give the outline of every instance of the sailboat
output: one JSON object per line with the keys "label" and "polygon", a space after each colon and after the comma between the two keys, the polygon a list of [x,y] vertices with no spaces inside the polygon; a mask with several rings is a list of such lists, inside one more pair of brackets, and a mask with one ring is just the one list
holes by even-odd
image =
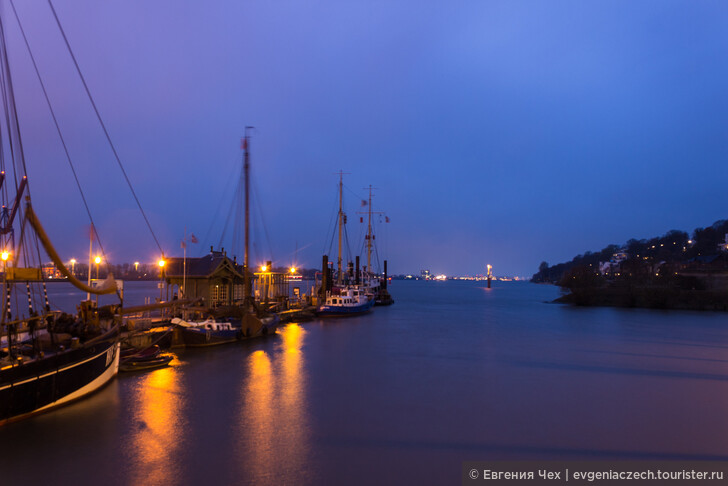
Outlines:
{"label": "sailboat", "polygon": [[[243,301],[241,306],[226,306],[221,310],[216,308],[217,314],[223,314],[220,321],[208,318],[202,321],[187,321],[178,318],[171,321],[182,329],[182,335],[185,345],[194,347],[215,345],[274,334],[280,320],[278,314],[268,315],[257,308],[252,295],[252,286],[249,267],[250,189],[250,154],[249,150],[250,142],[249,130],[253,127],[246,127],[245,134],[242,145],[243,151],[243,170],[245,219],[244,238],[244,263],[241,271],[243,275]],[[232,265],[240,268],[233,260]]]}
{"label": "sailboat", "polygon": [[[58,255],[33,208],[15,103],[5,33],[4,18],[0,15],[0,63],[2,67],[1,88],[6,125],[1,130],[2,144],[0,150],[0,193],[4,196],[15,191],[12,203],[4,205],[0,214],[0,256],[2,260],[2,285],[3,297],[0,327],[4,338],[0,353],[0,425],[25,418],[75,401],[101,388],[116,376],[119,366],[119,330],[121,319],[121,304],[99,308],[91,298],[80,303],[78,315],[74,316],[50,309],[40,258],[41,246],[59,271],[75,286],[92,295],[119,293],[112,275],[100,285],[92,288],[77,279]],[[27,294],[27,313],[11,305],[14,296],[23,297]],[[38,303],[37,295],[43,295],[44,300]]]}
{"label": "sailboat", "polygon": [[316,314],[322,317],[337,317],[357,315],[368,312],[373,306],[375,302],[373,296],[368,295],[360,281],[358,258],[355,279],[351,282],[351,270],[345,278],[342,266],[342,239],[345,217],[343,210],[343,172],[340,172],[339,191],[338,232],[338,252],[336,281],[333,280],[333,271],[329,266],[327,257],[323,256],[323,278],[319,293],[321,304],[317,307]]}

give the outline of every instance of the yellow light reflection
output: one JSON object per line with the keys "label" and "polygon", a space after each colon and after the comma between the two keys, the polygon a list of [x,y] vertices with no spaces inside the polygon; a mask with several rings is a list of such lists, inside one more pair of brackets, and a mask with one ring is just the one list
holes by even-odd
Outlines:
{"label": "yellow light reflection", "polygon": [[178,473],[175,468],[175,458],[182,440],[182,433],[185,429],[184,418],[181,408],[180,385],[176,370],[171,366],[148,373],[138,384],[135,390],[134,402],[135,418],[139,425],[133,433],[132,440],[133,484],[163,484],[173,482]]}
{"label": "yellow light reflection", "polygon": [[240,418],[239,434],[240,442],[239,454],[247,458],[244,464],[246,476],[253,482],[263,482],[281,484],[294,483],[301,480],[300,472],[307,468],[310,437],[309,419],[307,408],[304,357],[302,348],[306,332],[299,324],[289,324],[276,332],[281,338],[275,353],[269,355],[261,349],[252,353],[247,359],[248,380],[242,391],[244,402]]}
{"label": "yellow light reflection", "polygon": [[249,376],[247,389],[245,393],[246,401],[242,423],[244,428],[242,434],[247,443],[244,449],[246,453],[246,465],[252,478],[264,478],[267,474],[268,468],[273,467],[274,462],[270,459],[278,454],[274,446],[274,435],[277,427],[274,421],[274,408],[273,379],[270,360],[267,354],[260,349],[251,354],[248,359]]}

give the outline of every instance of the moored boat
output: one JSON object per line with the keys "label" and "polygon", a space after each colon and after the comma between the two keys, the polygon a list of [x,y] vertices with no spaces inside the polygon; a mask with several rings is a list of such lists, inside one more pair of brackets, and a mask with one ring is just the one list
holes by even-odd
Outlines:
{"label": "moored boat", "polygon": [[327,293],[326,301],[317,308],[316,315],[323,317],[341,317],[362,314],[368,312],[374,305],[375,301],[367,296],[358,286],[348,286],[341,288],[334,288],[331,292]]}
{"label": "moored boat", "polygon": [[276,315],[259,318],[247,313],[241,320],[232,320],[225,322],[219,322],[213,319],[208,319],[204,321],[186,321],[179,318],[172,319],[171,323],[182,327],[182,336],[185,346],[195,347],[210,346],[229,343],[251,338],[273,334],[280,320]]}
{"label": "moored boat", "polygon": [[5,356],[0,363],[0,425],[25,418],[66,404],[81,398],[103,387],[117,374],[119,366],[118,324],[101,335],[82,343],[72,338],[68,340],[70,348],[60,344],[35,356],[4,351]]}

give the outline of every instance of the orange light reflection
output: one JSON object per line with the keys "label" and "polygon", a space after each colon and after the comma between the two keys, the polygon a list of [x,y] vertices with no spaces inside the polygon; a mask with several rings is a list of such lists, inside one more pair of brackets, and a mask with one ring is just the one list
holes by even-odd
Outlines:
{"label": "orange light reflection", "polygon": [[133,406],[136,411],[135,418],[139,424],[132,437],[134,454],[130,459],[134,463],[132,484],[163,484],[173,482],[177,473],[174,469],[174,457],[182,440],[181,434],[185,429],[183,415],[180,409],[182,404],[179,381],[176,371],[172,366],[148,373],[138,384],[136,388],[137,394]]}
{"label": "orange light reflection", "polygon": [[305,481],[300,472],[305,471],[308,457],[310,435],[305,392],[305,371],[302,347],[306,331],[298,324],[289,324],[277,332],[282,338],[278,351],[270,357],[266,352],[259,350],[251,354],[247,360],[248,380],[242,391],[244,399],[241,414],[238,434],[240,442],[239,453],[246,457],[245,474],[254,482],[273,482],[283,484]]}

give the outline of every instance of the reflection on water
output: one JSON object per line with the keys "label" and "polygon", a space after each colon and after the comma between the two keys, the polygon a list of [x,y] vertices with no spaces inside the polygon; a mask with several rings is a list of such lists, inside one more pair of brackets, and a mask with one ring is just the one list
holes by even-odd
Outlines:
{"label": "reflection on water", "polygon": [[49,471],[66,483],[198,485],[216,484],[452,484],[459,479],[463,460],[540,460],[728,459],[728,331],[725,314],[564,307],[543,303],[559,296],[557,287],[495,282],[489,293],[479,283],[414,281],[397,284],[396,304],[356,318],[287,325],[271,338],[211,348],[183,351],[184,366],[123,376],[97,394],[62,410],[0,428],[1,484],[47,484]]}
{"label": "reflection on water", "polygon": [[249,356],[248,361],[249,372],[248,385],[244,390],[245,398],[245,406],[241,409],[240,424],[240,434],[246,444],[244,448],[245,460],[249,474],[253,477],[261,478],[266,476],[267,468],[273,464],[272,460],[275,456],[274,441],[275,437],[273,391],[273,379],[270,360],[267,354],[259,349]]}
{"label": "reflection on water", "polygon": [[299,324],[290,324],[280,332],[282,337],[282,369],[281,381],[279,385],[280,393],[279,409],[281,413],[278,424],[283,436],[290,446],[286,448],[286,453],[283,458],[290,479],[300,476],[305,467],[309,450],[309,422],[306,409],[307,405],[305,396],[306,378],[303,368],[303,361],[304,357],[302,349],[303,342],[306,331]]}
{"label": "reflection on water", "polygon": [[306,378],[304,370],[302,346],[306,332],[299,324],[290,324],[277,332],[282,339],[273,360],[265,351],[257,350],[247,358],[248,378],[242,392],[244,396],[238,426],[239,452],[242,458],[241,465],[245,468],[241,475],[250,479],[252,483],[300,481],[309,449],[309,436],[305,387]]}
{"label": "reflection on water", "polygon": [[131,406],[134,411],[133,417],[134,425],[130,442],[131,484],[163,484],[173,479],[177,473],[175,469],[175,456],[179,451],[183,438],[186,422],[180,390],[178,371],[173,367],[166,367],[149,373],[136,384],[131,402]]}

